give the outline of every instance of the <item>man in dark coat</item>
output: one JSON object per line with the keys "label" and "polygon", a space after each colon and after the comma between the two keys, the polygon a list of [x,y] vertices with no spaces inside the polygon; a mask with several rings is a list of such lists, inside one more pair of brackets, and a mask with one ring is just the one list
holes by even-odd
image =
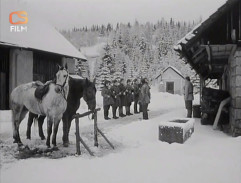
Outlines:
{"label": "man in dark coat", "polygon": [[190,80],[190,77],[186,77],[184,89],[184,94],[185,106],[187,110],[187,117],[190,118],[192,117],[192,101],[194,100],[193,91],[193,85]]}
{"label": "man in dark coat", "polygon": [[146,77],[145,79],[142,79],[142,85],[140,95],[140,101],[142,105],[143,117],[144,120],[148,120],[148,113],[147,111],[148,105],[150,102],[150,88],[147,82],[147,81]]}
{"label": "man in dark coat", "polygon": [[114,80],[113,82],[113,86],[111,88],[112,95],[114,100],[114,104],[112,106],[113,117],[114,119],[118,119],[118,116],[117,118],[116,113],[118,106],[120,106],[121,101],[120,100],[120,91],[118,86],[119,84],[117,80]]}
{"label": "man in dark coat", "polygon": [[132,96],[133,89],[131,85],[131,80],[129,79],[127,80],[126,91],[125,105],[126,111],[126,115],[132,115],[134,114],[130,113],[130,107],[133,100],[133,94]]}
{"label": "man in dark coat", "polygon": [[124,117],[127,116],[123,114],[123,106],[125,105],[126,93],[126,88],[124,84],[124,80],[122,79],[121,78],[119,86],[120,96],[119,112],[119,114],[120,117]]}
{"label": "man in dark coat", "polygon": [[134,97],[134,112],[135,114],[139,113],[137,109],[137,105],[139,100],[140,88],[137,82],[137,79],[134,79],[133,84],[133,91],[134,95],[133,93]]}
{"label": "man in dark coat", "polygon": [[110,89],[111,86],[109,81],[106,80],[104,83],[104,86],[101,92],[101,94],[103,97],[103,102],[104,114],[104,118],[105,120],[109,120],[110,118],[108,117],[109,113],[110,106],[114,104],[114,101],[112,97],[112,93]]}
{"label": "man in dark coat", "polygon": [[[141,92],[141,88],[143,84],[142,83],[142,78],[137,79],[139,80],[138,84],[139,90],[139,97]],[[140,102],[140,96],[139,98],[138,100],[139,104],[139,112],[143,112],[142,109],[141,100]]]}

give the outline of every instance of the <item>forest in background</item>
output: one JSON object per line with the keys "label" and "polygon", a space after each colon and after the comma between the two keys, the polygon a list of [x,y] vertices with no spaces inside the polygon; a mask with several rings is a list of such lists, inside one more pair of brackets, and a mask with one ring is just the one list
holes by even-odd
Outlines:
{"label": "forest in background", "polygon": [[[141,25],[137,20],[133,24],[129,23],[126,24],[118,23],[114,26],[109,23],[106,25],[94,25],[90,27],[84,27],[80,28],[76,27],[70,30],[59,30],[78,50],[82,51],[83,48],[92,47],[99,44],[103,45],[101,50],[98,56],[95,56],[95,61],[94,68],[90,68],[90,64],[87,62],[79,62],[76,68],[76,72],[85,77],[96,78],[97,86],[101,87],[104,80],[111,80],[121,78],[128,79],[132,79],[140,77],[146,77],[153,81],[167,66],[173,66],[179,70],[184,76],[189,75],[194,79],[196,77],[194,72],[189,65],[184,63],[173,49],[173,46],[183,37],[196,25],[201,22],[181,22],[171,19],[167,21],[163,18],[155,24],[148,22]],[[92,57],[87,55],[88,60],[91,61]],[[93,69],[92,72],[89,71]]]}

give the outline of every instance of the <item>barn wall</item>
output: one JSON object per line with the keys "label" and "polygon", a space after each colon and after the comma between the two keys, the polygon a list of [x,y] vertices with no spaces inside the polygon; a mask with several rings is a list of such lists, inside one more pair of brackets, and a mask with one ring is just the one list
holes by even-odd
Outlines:
{"label": "barn wall", "polygon": [[229,81],[228,86],[229,84],[229,89],[232,99],[230,110],[230,120],[231,128],[234,133],[234,134],[238,134],[241,135],[241,48],[237,49],[233,57],[230,59],[229,64]]}
{"label": "barn wall", "polygon": [[33,52],[31,51],[22,50],[18,49],[11,49],[10,52],[10,59],[9,57],[10,64],[10,68],[9,87],[10,93],[16,87],[21,84],[33,81]]}
{"label": "barn wall", "polygon": [[[164,92],[166,92],[166,82],[174,82],[174,94],[184,95],[183,94],[184,80],[181,76],[171,69],[168,69],[167,71],[162,74],[163,75],[158,78],[159,87],[159,91]],[[161,82],[162,80],[162,84],[160,84]]]}

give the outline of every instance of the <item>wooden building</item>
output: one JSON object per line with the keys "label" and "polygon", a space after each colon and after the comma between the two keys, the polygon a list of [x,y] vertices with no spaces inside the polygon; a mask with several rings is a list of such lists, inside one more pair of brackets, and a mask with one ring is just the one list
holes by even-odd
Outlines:
{"label": "wooden building", "polygon": [[171,66],[169,66],[163,70],[155,79],[157,81],[155,81],[158,87],[160,92],[167,92],[172,94],[176,94],[183,95],[183,88],[185,84],[184,76],[175,68]]}
{"label": "wooden building", "polygon": [[38,20],[34,25],[34,22],[28,25],[28,32],[10,32],[8,28],[1,26],[0,49],[0,110],[4,110],[9,109],[9,96],[12,90],[17,86],[24,83],[30,82],[34,80],[39,80],[43,82],[53,79],[57,70],[56,64],[68,64],[68,69],[70,73],[74,73],[75,63],[76,59],[86,60],[86,58],[71,44],[53,27],[45,23],[40,23]]}
{"label": "wooden building", "polygon": [[217,79],[219,84],[219,89],[227,91],[230,93],[232,99],[229,109],[229,114],[230,118],[229,123],[231,128],[231,132],[234,136],[241,135],[241,0],[229,0],[206,20],[197,26],[182,39],[178,43],[174,48],[181,56],[186,58],[186,62],[190,64],[193,69],[200,75],[201,90],[205,84],[206,79]]}

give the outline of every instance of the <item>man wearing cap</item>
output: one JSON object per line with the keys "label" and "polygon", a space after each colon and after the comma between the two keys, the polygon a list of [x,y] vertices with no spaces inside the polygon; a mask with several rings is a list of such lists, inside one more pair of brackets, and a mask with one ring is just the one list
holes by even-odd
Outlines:
{"label": "man wearing cap", "polygon": [[113,117],[114,119],[118,119],[118,116],[117,118],[116,113],[117,109],[120,104],[120,91],[118,86],[119,84],[117,80],[114,80],[113,82],[113,86],[111,88],[112,95],[114,100],[114,104],[112,105],[112,109]]}
{"label": "man wearing cap", "polygon": [[142,78],[142,85],[140,95],[140,99],[142,107],[143,117],[144,120],[148,120],[148,114],[147,109],[150,102],[150,87],[148,85],[148,81],[145,77],[143,80]]}
{"label": "man wearing cap", "polygon": [[131,85],[131,80],[129,79],[127,80],[126,89],[126,97],[125,101],[126,115],[133,115],[130,111],[130,107],[133,100],[133,94],[132,96],[133,89]]}
{"label": "man wearing cap", "polygon": [[192,101],[194,100],[193,91],[193,85],[190,80],[190,77],[186,77],[185,79],[184,94],[185,106],[187,110],[187,117],[190,118],[192,117]]}
{"label": "man wearing cap", "polygon": [[124,79],[121,79],[120,82],[119,86],[120,96],[119,112],[119,114],[120,117],[124,117],[127,116],[123,114],[123,106],[125,105],[126,93],[126,88],[124,84]]}
{"label": "man wearing cap", "polygon": [[108,117],[109,113],[110,106],[114,104],[114,99],[113,101],[112,94],[110,88],[111,88],[110,81],[106,80],[104,82],[104,86],[101,92],[101,94],[103,97],[103,102],[104,114],[104,118],[105,120],[109,120],[110,118]]}
{"label": "man wearing cap", "polygon": [[134,79],[133,84],[134,99],[134,112],[135,114],[139,113],[137,109],[137,106],[139,98],[140,88],[137,82],[137,79]]}

